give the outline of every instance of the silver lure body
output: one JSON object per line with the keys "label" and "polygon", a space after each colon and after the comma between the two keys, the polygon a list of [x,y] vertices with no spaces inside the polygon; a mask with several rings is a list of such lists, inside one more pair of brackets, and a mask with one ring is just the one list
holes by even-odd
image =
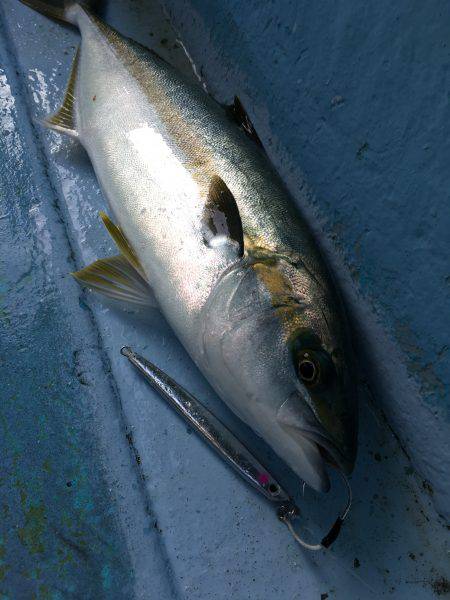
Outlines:
{"label": "silver lure body", "polygon": [[[74,89],[73,117],[75,134],[87,151],[114,217],[135,252],[162,311],[190,355],[224,401],[269,443],[300,477],[316,489],[326,491],[329,486],[323,455],[348,472],[354,461],[356,433],[356,403],[346,327],[338,299],[325,266],[309,232],[262,150],[230,121],[222,107],[151,52],[121,36],[77,4],[68,11],[68,19],[79,27],[82,37]],[[235,198],[244,232],[245,252],[241,257],[234,241],[222,236],[206,244],[201,222],[213,177],[220,177]],[[299,377],[298,362],[311,360],[321,374],[332,372],[331,380],[314,382]]]}

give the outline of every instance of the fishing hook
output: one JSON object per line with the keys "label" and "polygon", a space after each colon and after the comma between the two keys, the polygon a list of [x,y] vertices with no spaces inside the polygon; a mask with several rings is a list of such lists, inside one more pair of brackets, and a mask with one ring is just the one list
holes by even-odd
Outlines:
{"label": "fishing hook", "polygon": [[345,474],[339,471],[347,490],[347,502],[343,511],[337,518],[327,534],[324,536],[319,544],[311,544],[304,541],[296,532],[291,521],[298,516],[299,512],[295,510],[297,506],[290,504],[282,505],[278,510],[278,517],[286,526],[296,541],[305,548],[311,551],[316,551],[329,548],[339,535],[343,522],[347,517],[351,507],[352,501],[352,492],[350,484]]}

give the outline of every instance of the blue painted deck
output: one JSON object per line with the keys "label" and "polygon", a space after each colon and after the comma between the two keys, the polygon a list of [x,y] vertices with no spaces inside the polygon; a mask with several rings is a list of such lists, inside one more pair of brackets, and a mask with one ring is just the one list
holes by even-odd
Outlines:
{"label": "blue painted deck", "polygon": [[[73,141],[41,128],[35,120],[55,109],[62,97],[78,34],[49,21],[12,0],[3,0],[0,9],[0,379],[2,384],[0,411],[0,599],[89,598],[212,599],[361,599],[385,597],[427,599],[445,593],[449,562],[446,532],[435,513],[428,487],[423,485],[377,406],[385,399],[370,394],[367,384],[362,383],[360,455],[352,483],[355,495],[354,509],[334,550],[311,555],[298,548],[269,506],[233,474],[133,372],[118,350],[129,343],[174,376],[240,433],[291,490],[299,489],[299,483],[267,448],[222,406],[156,311],[143,320],[85,296],[67,273],[114,251],[96,213],[106,207],[86,155]],[[187,72],[191,69],[163,14],[153,2],[112,2],[106,19],[125,34],[154,48]],[[208,82],[219,98],[237,82],[234,75],[219,81],[221,70],[205,58],[224,38],[195,37],[200,23],[181,2],[175,20],[189,51],[204,64]],[[325,498],[308,491],[299,501],[303,510],[302,530],[314,540],[326,529],[341,499],[341,490]],[[335,209],[321,204],[317,214],[328,211],[332,221]],[[203,27],[212,14],[200,11]],[[216,12],[220,19],[230,18],[230,12]],[[273,153],[282,163],[283,151]],[[338,240],[346,237],[336,229]]]}

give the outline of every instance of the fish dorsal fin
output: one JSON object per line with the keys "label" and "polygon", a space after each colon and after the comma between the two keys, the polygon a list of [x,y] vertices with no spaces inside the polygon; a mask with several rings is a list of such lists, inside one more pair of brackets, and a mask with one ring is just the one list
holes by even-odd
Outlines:
{"label": "fish dorsal fin", "polygon": [[98,260],[83,269],[72,274],[81,284],[85,285],[92,290],[112,299],[130,304],[144,306],[156,306],[157,304],[152,291],[150,287],[143,277],[138,273],[123,255],[120,255]]}
{"label": "fish dorsal fin", "polygon": [[100,210],[99,214],[105,226],[120,252],[124,257],[141,276],[144,280],[146,278],[143,269],[135,252],[120,228],[112,222],[112,221],[107,214]]}
{"label": "fish dorsal fin", "polygon": [[47,127],[66,134],[76,137],[78,136],[74,119],[75,89],[79,60],[79,48],[78,48],[74,57],[70,76],[63,102],[61,106],[57,112],[45,119],[44,123]]}
{"label": "fish dorsal fin", "polygon": [[239,98],[235,95],[233,103],[227,107],[228,113],[237,124],[244,130],[247,135],[256,142],[258,146],[263,147],[262,143],[251,121],[249,116]]}
{"label": "fish dorsal fin", "polygon": [[214,176],[211,181],[206,202],[204,207],[202,219],[202,226],[204,239],[208,246],[215,247],[231,241],[236,247],[240,256],[243,256],[244,248],[243,229],[238,207],[235,198],[223,180],[218,176]]}

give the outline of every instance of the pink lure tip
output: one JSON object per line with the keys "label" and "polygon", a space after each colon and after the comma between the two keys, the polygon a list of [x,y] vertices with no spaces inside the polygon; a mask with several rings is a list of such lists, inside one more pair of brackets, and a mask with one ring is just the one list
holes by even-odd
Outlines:
{"label": "pink lure tip", "polygon": [[267,485],[269,482],[269,476],[265,473],[260,473],[258,476],[258,480],[261,485]]}

